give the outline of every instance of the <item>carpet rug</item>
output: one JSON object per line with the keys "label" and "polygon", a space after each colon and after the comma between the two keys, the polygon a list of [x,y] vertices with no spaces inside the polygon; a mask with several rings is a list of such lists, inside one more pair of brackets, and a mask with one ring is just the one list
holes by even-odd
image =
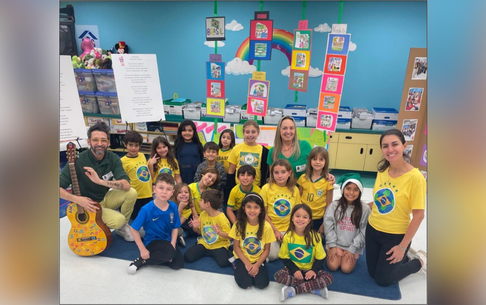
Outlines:
{"label": "carpet rug", "polygon": [[[334,282],[327,288],[331,291],[334,291],[385,299],[394,300],[401,300],[401,294],[399,284],[395,284],[388,287],[379,287],[376,283],[368,274],[365,255],[361,255],[357,262],[355,269],[349,274],[344,274],[339,270],[334,272],[327,269],[326,263],[324,261],[324,270],[332,274],[334,278]],[[127,260],[127,269],[130,262],[140,256],[138,248],[134,242],[127,242],[121,237],[113,232],[113,244],[99,255],[112,258]],[[190,263],[184,262],[184,268],[194,270],[224,274],[234,275],[234,271],[232,267],[219,267],[214,259],[210,257],[204,257],[196,262]],[[270,276],[270,280],[274,281],[273,275],[284,266],[281,260],[267,263],[267,270]],[[196,237],[185,237],[186,247],[181,247],[177,245],[183,254],[190,247],[196,243]]]}

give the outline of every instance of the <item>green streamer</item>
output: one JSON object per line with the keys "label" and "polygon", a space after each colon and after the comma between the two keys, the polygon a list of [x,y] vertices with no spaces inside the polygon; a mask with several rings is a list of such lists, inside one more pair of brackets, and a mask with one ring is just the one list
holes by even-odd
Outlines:
{"label": "green streamer", "polygon": [[342,17],[343,5],[343,1],[340,1],[339,15],[338,20],[338,24],[342,23],[341,22]]}
{"label": "green streamer", "polygon": [[260,1],[260,11],[264,10],[263,9],[263,1]]}
{"label": "green streamer", "polygon": [[214,1],[214,16],[217,16],[217,1]]}
{"label": "green streamer", "polygon": [[303,7],[302,16],[302,20],[305,20],[306,10],[306,1],[303,1]]}
{"label": "green streamer", "polygon": [[294,102],[297,103],[298,101],[298,91],[295,91],[295,93]]}

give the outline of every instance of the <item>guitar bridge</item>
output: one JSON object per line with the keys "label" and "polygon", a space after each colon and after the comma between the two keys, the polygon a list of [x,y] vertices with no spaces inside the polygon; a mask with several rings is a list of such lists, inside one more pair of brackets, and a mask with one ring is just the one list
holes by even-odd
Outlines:
{"label": "guitar bridge", "polygon": [[93,236],[89,237],[87,237],[77,238],[77,242],[82,242],[96,240],[97,238]]}

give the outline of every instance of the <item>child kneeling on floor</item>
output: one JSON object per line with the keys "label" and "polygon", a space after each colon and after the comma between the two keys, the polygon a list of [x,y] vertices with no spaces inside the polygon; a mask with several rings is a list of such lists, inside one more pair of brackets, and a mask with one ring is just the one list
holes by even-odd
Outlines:
{"label": "child kneeling on floor", "polygon": [[323,261],[326,256],[319,233],[313,230],[312,219],[312,212],[310,208],[307,204],[298,204],[292,209],[289,228],[283,237],[282,244],[279,252],[279,256],[286,267],[278,271],[274,275],[275,281],[284,285],[281,290],[280,301],[283,301],[298,294],[309,292],[316,294],[324,298],[328,298],[328,292],[327,288],[333,281],[333,276],[329,273],[323,270]]}
{"label": "child kneeling on floor", "polygon": [[[135,260],[129,265],[128,272],[133,274],[144,265],[156,265],[165,264],[173,269],[179,269],[183,267],[184,263],[182,254],[176,245],[178,234],[178,228],[181,226],[177,204],[169,200],[174,192],[174,188],[175,180],[171,174],[167,173],[161,173],[156,179],[153,188],[155,199],[142,207],[137,217],[133,222],[131,226],[131,232],[140,251],[140,257]],[[143,225],[145,232],[144,241],[142,242],[139,231]]]}
{"label": "child kneeling on floor", "polygon": [[222,203],[221,192],[215,189],[207,189],[201,195],[201,200],[197,203],[202,211],[198,219],[192,219],[192,227],[194,231],[202,236],[195,245],[189,248],[186,252],[184,256],[185,261],[189,262],[193,262],[205,256],[212,256],[220,267],[226,267],[230,265],[229,256],[230,237],[227,235],[230,231],[230,224],[224,213],[218,210]]}

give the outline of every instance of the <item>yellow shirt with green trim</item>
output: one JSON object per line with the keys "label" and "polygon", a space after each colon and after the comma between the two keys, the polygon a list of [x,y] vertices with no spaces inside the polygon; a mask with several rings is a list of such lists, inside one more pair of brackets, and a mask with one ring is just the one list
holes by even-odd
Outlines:
{"label": "yellow shirt with green trim", "polygon": [[229,162],[228,160],[232,150],[234,149],[232,148],[225,150],[220,149],[218,153],[217,162],[221,163],[224,167],[227,174],[228,172],[229,166]]}
{"label": "yellow shirt with green trim", "polygon": [[129,157],[126,155],[121,158],[123,168],[128,176],[130,180],[130,184],[137,192],[137,199],[148,198],[152,197],[152,186],[150,173],[147,165],[147,161],[146,156],[142,153],[138,153],[138,157]]}
{"label": "yellow shirt with green trim", "polygon": [[[246,232],[244,240],[242,240],[242,236],[237,236],[236,231],[236,222],[232,227],[229,236],[235,240],[238,240],[241,249],[245,257],[252,263],[257,262],[264,250],[264,246],[271,243],[276,241],[276,238],[271,226],[266,220],[264,224],[264,229],[261,240],[257,239],[257,233],[260,225],[253,226],[248,223],[246,225]],[[236,260],[239,258],[235,251],[233,249],[233,254]]]}
{"label": "yellow shirt with green trim", "polygon": [[254,146],[249,146],[244,143],[242,143],[235,146],[232,150],[228,160],[230,164],[231,163],[236,165],[235,178],[236,184],[240,184],[237,176],[237,172],[240,167],[247,164],[255,168],[256,172],[255,181],[254,179],[253,185],[258,186],[260,185],[261,175],[261,166],[262,162],[262,156],[263,146],[258,144]]}
{"label": "yellow shirt with green trim", "polygon": [[288,232],[284,235],[279,253],[279,257],[283,259],[289,259],[301,270],[311,270],[313,264],[315,260],[323,260],[326,256],[323,246],[321,241],[317,241],[314,237],[314,245],[310,245],[310,246],[307,250],[304,236],[300,236],[292,232]]}
{"label": "yellow shirt with green trim", "polygon": [[192,214],[192,210],[191,208],[186,206],[187,207],[182,210],[181,217],[183,217],[187,220],[191,215]]}
{"label": "yellow shirt with green trim", "polygon": [[211,250],[215,249],[222,248],[228,249],[230,245],[230,240],[222,237],[215,233],[212,226],[217,224],[221,230],[229,234],[231,228],[229,220],[226,218],[225,214],[221,212],[216,217],[211,217],[206,211],[202,211],[200,217],[200,229],[202,238],[199,239],[198,244],[203,245],[206,249]]}
{"label": "yellow shirt with green trim", "polygon": [[[231,191],[228,199],[227,206],[233,208],[233,210],[238,210],[241,206],[242,201],[245,196],[248,192],[244,192],[241,188],[241,184],[237,184]],[[251,188],[250,192],[255,192],[260,194],[261,190],[259,187],[252,184],[252,188]]]}
{"label": "yellow shirt with green trim", "polygon": [[260,194],[264,201],[265,206],[267,207],[268,215],[273,224],[280,232],[284,232],[288,229],[290,222],[290,217],[292,209],[295,205],[301,202],[299,191],[297,187],[294,187],[294,191],[292,192],[286,187],[281,187],[273,183],[270,188],[270,184],[265,184],[262,188]]}
{"label": "yellow shirt with green trim", "polygon": [[327,203],[327,192],[333,189],[333,185],[328,181],[322,177],[313,182],[311,179],[307,179],[306,174],[302,174],[296,183],[303,188],[303,192],[301,198],[301,202],[306,204],[310,207],[312,211],[313,219],[319,219],[323,218],[324,214],[324,210]]}
{"label": "yellow shirt with green trim", "polygon": [[[199,203],[201,199],[201,193],[199,190],[198,186],[198,182],[195,182],[188,185],[189,189],[190,189],[193,201],[197,214],[200,215],[201,213]],[[207,189],[209,189],[208,187]]]}
{"label": "yellow shirt with green trim", "polygon": [[396,178],[391,178],[388,172],[389,167],[383,172],[378,172],[373,191],[373,204],[371,213],[369,217],[369,222],[372,227],[379,231],[392,234],[405,234],[411,221],[410,215],[413,209],[421,210],[425,210],[426,186],[426,180],[420,171],[416,168]]}
{"label": "yellow shirt with green trim", "polygon": [[175,161],[177,165],[177,169],[175,169],[171,166],[169,164],[167,160],[167,158],[160,158],[157,163],[158,167],[158,172],[156,173],[154,173],[154,175],[152,183],[155,183],[155,181],[158,175],[162,173],[168,173],[172,175],[175,179],[175,175],[178,174],[180,175],[180,168],[177,160],[175,160]]}

